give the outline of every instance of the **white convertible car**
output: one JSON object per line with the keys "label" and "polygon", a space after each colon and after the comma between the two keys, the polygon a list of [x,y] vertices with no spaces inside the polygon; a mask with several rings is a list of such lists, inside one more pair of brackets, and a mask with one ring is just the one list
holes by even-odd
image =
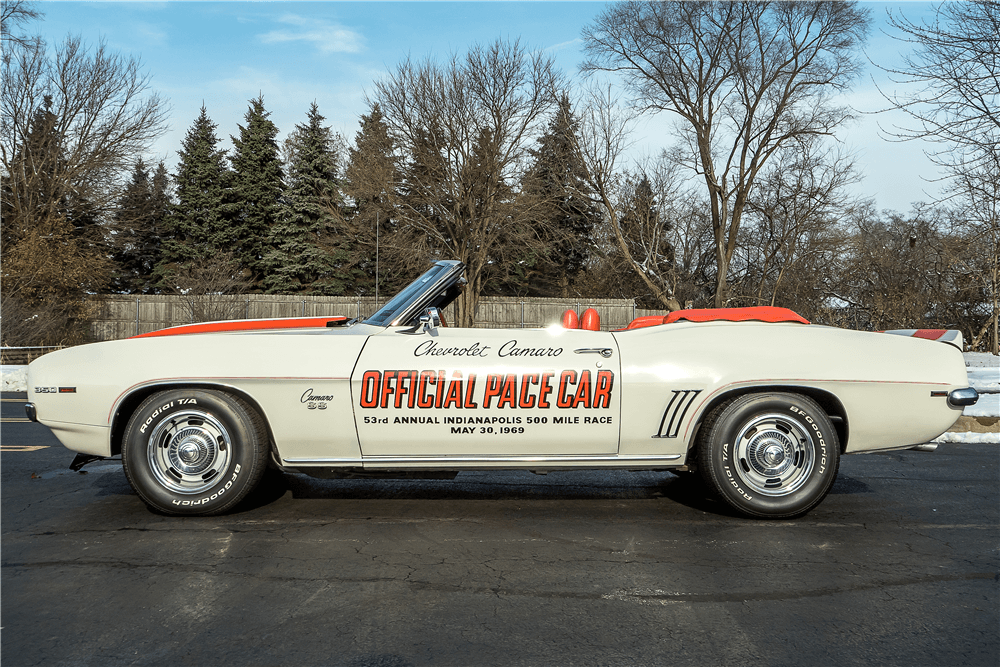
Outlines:
{"label": "white convertible car", "polygon": [[460,293],[464,266],[457,261],[440,261],[366,321],[320,318],[221,322],[175,327],[123,340],[74,347],[39,358],[28,367],[29,417],[49,427],[66,447],[78,453],[74,466],[119,454],[133,489],[151,508],[169,514],[217,514],[231,509],[258,484],[267,466],[321,477],[448,475],[462,470],[496,468],[545,472],[586,467],[699,472],[711,489],[744,515],[783,519],[804,514],[823,500],[835,480],[840,455],[912,447],[944,433],[978,396],[968,385],[958,332],[921,333],[906,337],[812,325],[790,311],[774,308],[677,312],[667,317],[641,318],[622,331],[600,331],[596,311],[566,314],[563,325],[536,329],[446,328],[439,312]]}

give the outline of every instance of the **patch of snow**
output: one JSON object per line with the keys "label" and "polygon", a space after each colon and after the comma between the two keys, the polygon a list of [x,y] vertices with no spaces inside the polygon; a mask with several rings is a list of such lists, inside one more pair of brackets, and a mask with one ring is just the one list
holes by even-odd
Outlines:
{"label": "patch of snow", "polygon": [[2,391],[9,392],[27,392],[26,377],[27,366],[8,365],[4,365],[0,367],[0,376],[2,376]]}
{"label": "patch of snow", "polygon": [[1000,393],[1000,368],[968,368],[967,373],[970,386],[975,389],[980,393]]}
{"label": "patch of snow", "polygon": [[980,367],[985,368],[987,367],[1000,368],[1000,357],[988,353],[970,352],[963,353],[967,367]]}
{"label": "patch of snow", "polygon": [[931,441],[934,443],[954,443],[977,444],[1000,444],[1000,432],[984,433],[962,432],[947,432]]}
{"label": "patch of snow", "polygon": [[[966,407],[963,411],[963,415],[975,417],[1000,417],[1000,357],[987,353],[967,352],[963,354],[967,367],[967,372],[970,386],[980,393],[979,399],[975,405]],[[997,434],[978,434],[980,435],[997,436]]]}
{"label": "patch of snow", "polygon": [[1000,393],[987,393],[980,395],[976,404],[964,408],[963,415],[974,417],[1000,417]]}

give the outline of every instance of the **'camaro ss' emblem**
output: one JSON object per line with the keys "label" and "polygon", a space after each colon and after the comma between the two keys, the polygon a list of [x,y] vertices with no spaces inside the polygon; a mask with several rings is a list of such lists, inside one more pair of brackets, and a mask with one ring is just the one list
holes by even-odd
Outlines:
{"label": "'camaro ss' emblem", "polygon": [[327,407],[327,403],[334,399],[334,395],[317,395],[313,393],[313,389],[309,387],[302,395],[300,399],[301,403],[306,405],[307,409],[316,409],[325,410]]}

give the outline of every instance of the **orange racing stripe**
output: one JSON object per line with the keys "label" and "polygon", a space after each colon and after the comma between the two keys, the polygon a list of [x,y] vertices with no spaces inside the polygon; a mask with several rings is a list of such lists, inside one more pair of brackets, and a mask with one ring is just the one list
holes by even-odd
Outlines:
{"label": "orange racing stripe", "polygon": [[330,323],[337,323],[347,320],[344,316],[330,317],[288,318],[221,321],[177,326],[138,335],[130,338],[143,338],[176,335],[259,330],[266,330],[300,328],[319,328],[326,327]]}

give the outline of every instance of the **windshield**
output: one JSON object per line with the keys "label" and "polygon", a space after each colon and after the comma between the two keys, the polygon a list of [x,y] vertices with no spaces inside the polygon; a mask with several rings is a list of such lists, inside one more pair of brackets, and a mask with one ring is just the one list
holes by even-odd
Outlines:
{"label": "windshield", "polygon": [[456,262],[439,262],[406,287],[390,301],[370,317],[366,319],[365,323],[380,326],[388,326],[397,317],[402,314],[413,304],[424,296],[428,291],[439,283],[440,279],[454,270]]}

